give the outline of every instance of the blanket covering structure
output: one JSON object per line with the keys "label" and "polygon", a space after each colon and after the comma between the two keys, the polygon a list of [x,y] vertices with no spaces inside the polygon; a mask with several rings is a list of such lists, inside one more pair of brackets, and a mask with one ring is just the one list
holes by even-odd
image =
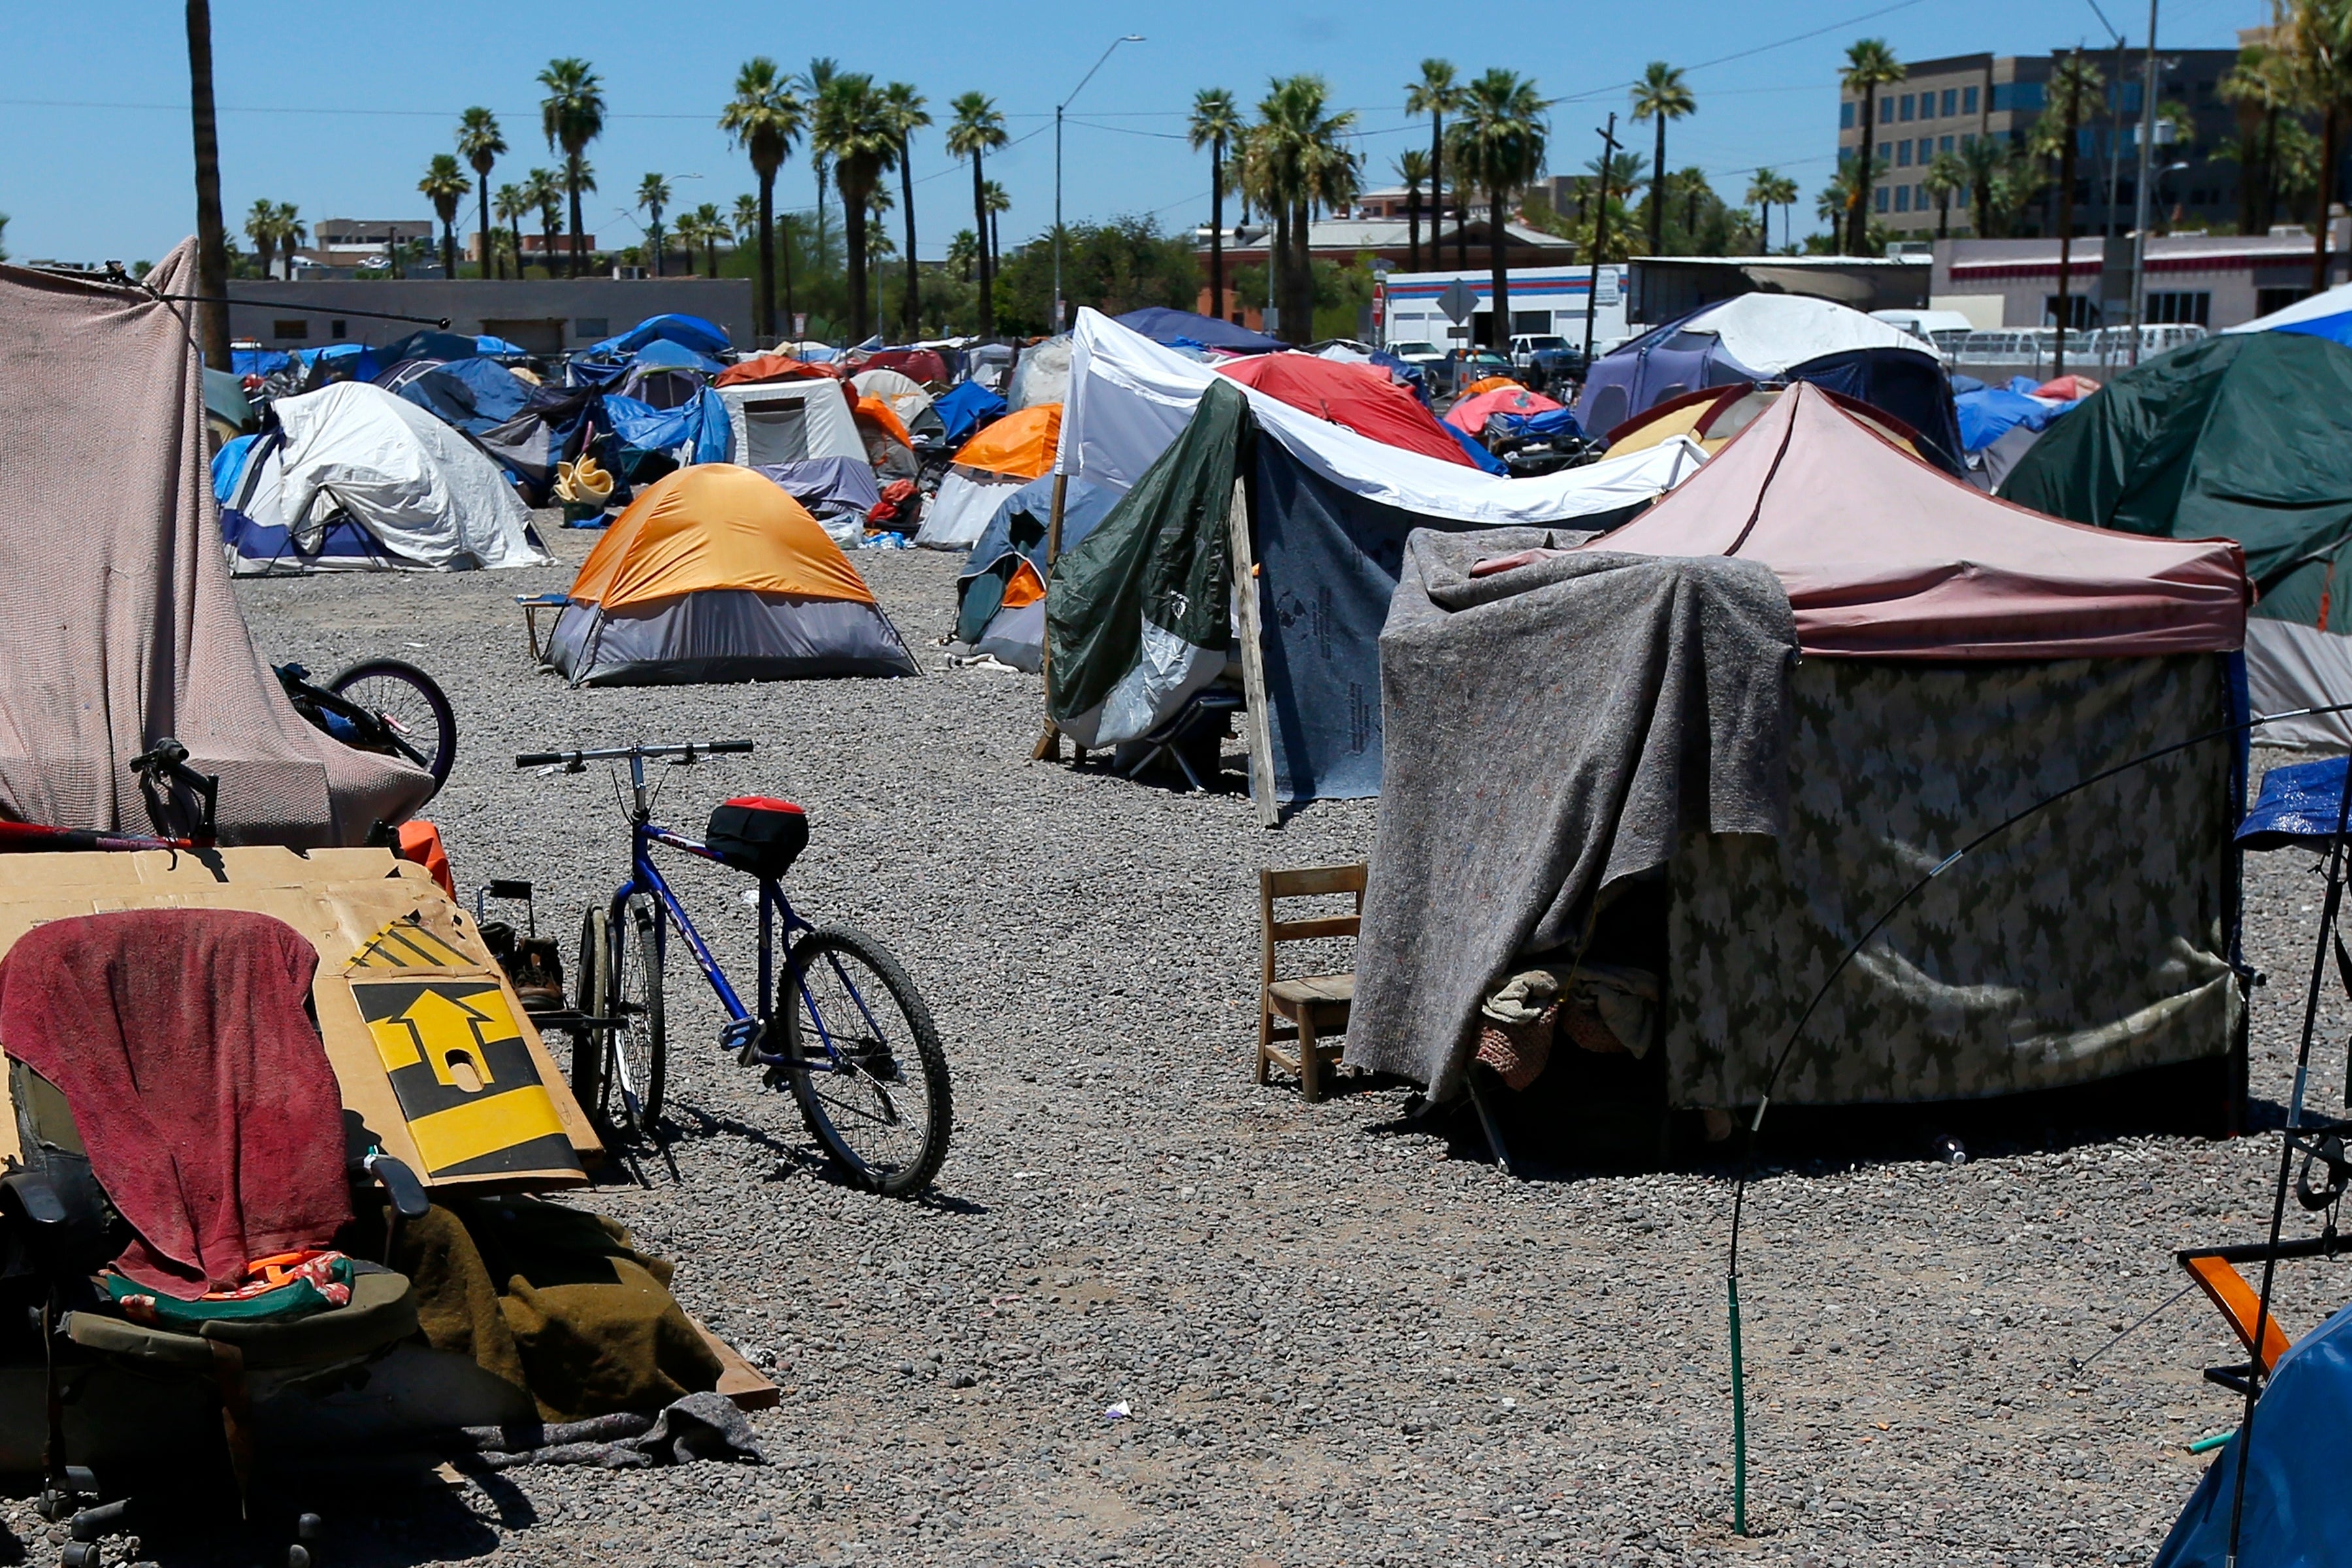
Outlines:
{"label": "blanket covering structure", "polygon": [[1793,614],[1777,576],[1761,563],[1729,558],[1658,558],[1591,551],[1547,557],[1481,578],[1470,575],[1477,561],[1552,542],[1546,531],[1511,528],[1465,534],[1414,532],[1380,643],[1385,749],[1383,795],[1356,957],[1357,988],[1345,1058],[1349,1067],[1404,1075],[1450,1098],[1471,1053],[1480,1002],[1526,953],[1576,947],[1601,896],[1622,880],[1663,870],[1682,832],[1778,835],[1787,814],[1790,675],[1797,652]]}

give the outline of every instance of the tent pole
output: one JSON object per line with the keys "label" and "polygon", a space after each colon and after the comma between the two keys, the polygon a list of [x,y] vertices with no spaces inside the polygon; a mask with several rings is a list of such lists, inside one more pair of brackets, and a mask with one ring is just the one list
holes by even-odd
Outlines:
{"label": "tent pole", "polygon": [[1278,813],[1271,754],[1270,714],[1266,698],[1261,637],[1260,608],[1245,484],[1242,477],[1236,475],[1229,517],[1230,552],[1236,603],[1249,752],[1251,795],[1261,828],[1270,829],[1277,826]]}
{"label": "tent pole", "polygon": [[[1032,761],[1059,758],[1061,733],[1052,717],[1052,675],[1049,634],[1043,640],[1041,651],[1041,672],[1045,679],[1047,716],[1032,752]],[[1060,550],[1067,479],[1066,473],[1056,473],[1052,494],[1046,545],[1046,584],[1050,595],[1050,574]],[[1084,762],[1084,748],[1074,746],[1074,760]]]}

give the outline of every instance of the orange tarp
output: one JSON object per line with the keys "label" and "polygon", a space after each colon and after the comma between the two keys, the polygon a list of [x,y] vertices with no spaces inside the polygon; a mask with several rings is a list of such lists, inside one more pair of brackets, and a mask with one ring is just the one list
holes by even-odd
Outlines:
{"label": "orange tarp", "polygon": [[1462,389],[1461,395],[1466,398],[1506,387],[1517,386],[1521,384],[1512,378],[1499,375],[1491,375],[1475,381]]}
{"label": "orange tarp", "polygon": [[835,372],[827,367],[804,363],[782,353],[765,353],[740,362],[722,371],[714,384],[719,387],[798,378],[836,378]]}
{"label": "orange tarp", "polygon": [[955,462],[972,468],[1029,479],[1040,478],[1051,471],[1058,444],[1062,410],[1059,404],[1037,405],[1005,416],[972,437],[956,454]]}
{"label": "orange tarp", "polygon": [[704,464],[678,469],[642,492],[613,523],[583,564],[568,595],[576,602],[598,604],[609,610],[706,590],[735,589],[872,604],[870,588],[810,513],[778,485],[751,469],[730,464]]}
{"label": "orange tarp", "polygon": [[888,404],[877,397],[855,396],[855,415],[859,417],[871,418],[897,439],[900,445],[912,448],[912,439],[904,424]]}
{"label": "orange tarp", "polygon": [[1045,596],[1045,584],[1034,563],[1025,558],[1020,562],[1003,591],[1001,603],[1003,609],[1017,609],[1037,602]]}

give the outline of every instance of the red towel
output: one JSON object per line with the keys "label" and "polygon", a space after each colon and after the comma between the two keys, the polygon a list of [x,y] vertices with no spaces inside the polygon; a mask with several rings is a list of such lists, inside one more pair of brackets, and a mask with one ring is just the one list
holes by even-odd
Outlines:
{"label": "red towel", "polygon": [[97,1178],[138,1236],[115,1266],[131,1279],[183,1300],[240,1284],[250,1259],[327,1245],[350,1215],[340,1088],[306,1007],[318,954],[293,928],[265,915],[230,910],[150,910],[58,920],[28,931],[0,963],[0,1047],[58,1087],[71,1108]]}

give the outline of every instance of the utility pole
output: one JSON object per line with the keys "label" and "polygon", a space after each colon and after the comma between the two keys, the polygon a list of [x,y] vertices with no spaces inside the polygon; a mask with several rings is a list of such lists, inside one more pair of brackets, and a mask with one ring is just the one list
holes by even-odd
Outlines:
{"label": "utility pole", "polygon": [[2138,124],[2138,149],[2135,227],[2133,237],[2129,364],[2138,364],[2145,308],[2145,276],[2147,237],[2151,219],[2151,198],[2154,114],[2157,92],[2158,0],[2150,0],[2147,43],[2143,69],[2141,114]]}
{"label": "utility pole", "polygon": [[1114,38],[1085,76],[1055,110],[1055,199],[1053,243],[1054,273],[1053,331],[1058,333],[1064,330],[1063,259],[1063,161],[1062,156],[1064,111],[1121,43],[1145,41],[1141,35],[1128,35]]}
{"label": "utility pole", "polygon": [[1617,142],[1614,133],[1615,111],[1610,113],[1606,128],[1598,131],[1604,140],[1594,221],[1594,239],[1588,268],[1588,294],[1584,330],[1583,358],[1585,377],[1589,379],[1593,342],[1601,260],[1605,246],[1607,205],[1612,167]]}

